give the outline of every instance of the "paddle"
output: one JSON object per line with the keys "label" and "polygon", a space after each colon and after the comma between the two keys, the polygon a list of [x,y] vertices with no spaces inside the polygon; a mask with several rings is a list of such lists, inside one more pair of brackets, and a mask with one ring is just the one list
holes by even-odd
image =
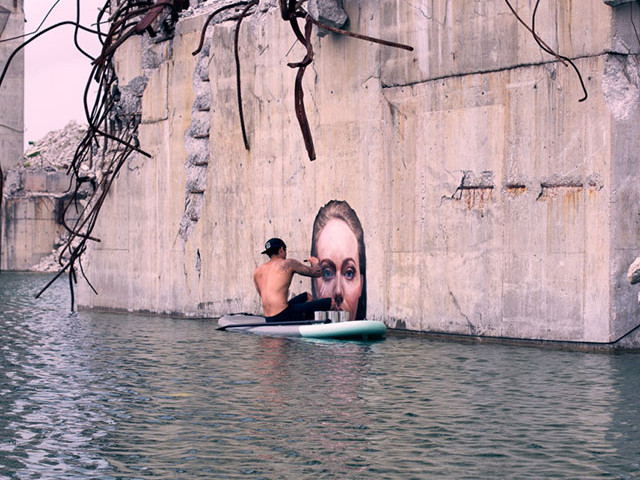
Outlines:
{"label": "paddle", "polygon": [[229,328],[251,327],[268,326],[276,326],[299,325],[306,325],[319,324],[330,323],[332,322],[328,319],[324,320],[315,320],[299,321],[277,322],[263,322],[255,323],[237,324],[233,324],[222,326],[217,327],[216,330],[225,330]]}

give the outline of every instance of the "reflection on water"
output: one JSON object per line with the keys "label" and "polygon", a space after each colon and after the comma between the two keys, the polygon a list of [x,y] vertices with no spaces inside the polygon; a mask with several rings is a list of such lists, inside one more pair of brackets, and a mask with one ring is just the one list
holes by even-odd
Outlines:
{"label": "reflection on water", "polygon": [[215,322],[87,312],[68,314],[69,299],[64,282],[60,282],[39,301],[32,296],[48,279],[40,275],[0,273],[0,479],[63,478],[101,479],[296,478],[637,478],[640,467],[640,401],[640,354],[602,355],[486,345],[460,345],[392,335],[378,343],[312,341],[261,337],[247,334],[215,331]]}

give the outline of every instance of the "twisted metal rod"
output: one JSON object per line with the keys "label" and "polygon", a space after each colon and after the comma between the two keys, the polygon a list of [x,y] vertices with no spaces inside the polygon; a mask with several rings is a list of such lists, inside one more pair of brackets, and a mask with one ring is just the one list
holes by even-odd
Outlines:
{"label": "twisted metal rod", "polygon": [[[97,30],[90,30],[79,24],[79,0],[77,0],[76,21],[63,22],[47,29],[38,36],[63,24],[71,24],[75,26],[74,41],[75,47],[92,60],[93,67],[84,91],[83,102],[88,128],[84,138],[77,147],[68,171],[72,176],[69,199],[65,204],[60,215],[62,224],[67,233],[67,239],[58,257],[60,268],[56,275],[35,297],[40,296],[63,273],[68,272],[71,295],[71,310],[75,308],[74,286],[77,282],[78,270],[92,290],[97,293],[85,273],[81,256],[86,252],[89,241],[100,242],[93,234],[99,214],[119,172],[134,152],[148,157],[152,156],[140,148],[137,133],[140,122],[139,115],[134,113],[125,123],[109,124],[114,108],[120,99],[113,55],[126,39],[145,32],[153,34],[153,24],[167,8],[173,14],[175,5],[186,5],[182,0],[161,0],[141,3],[125,0],[113,12],[107,34],[101,31],[102,20],[111,3],[107,0],[98,15]],[[97,35],[102,45],[100,55],[95,58],[83,51],[77,42],[77,34],[80,29],[88,30]],[[90,168],[97,166],[101,167],[100,179],[92,179],[82,173],[82,165]],[[89,90],[93,81],[98,82],[98,90],[91,109],[89,99]],[[84,196],[83,189],[88,182],[92,188],[84,206],[79,206],[80,199]],[[67,220],[67,214],[72,207],[80,213],[71,225]],[[94,165],[96,155],[101,159],[101,165]],[[36,36],[23,44],[14,53],[36,38]]]}
{"label": "twisted metal rod", "polygon": [[537,12],[540,2],[540,0],[536,0],[532,16],[532,25],[530,26],[525,22],[517,12],[509,0],[504,0],[509,8],[518,21],[520,23],[531,33],[534,39],[541,49],[547,53],[553,56],[561,63],[566,66],[568,65],[572,67],[576,73],[581,86],[584,96],[577,101],[582,102],[588,99],[588,95],[587,90],[580,71],[573,61],[567,57],[559,54],[546,44],[539,35],[535,32],[535,24]]}

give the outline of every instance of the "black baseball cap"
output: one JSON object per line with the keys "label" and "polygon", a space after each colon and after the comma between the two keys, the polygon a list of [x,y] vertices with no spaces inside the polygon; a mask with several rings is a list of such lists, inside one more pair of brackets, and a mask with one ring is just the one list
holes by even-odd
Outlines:
{"label": "black baseball cap", "polygon": [[264,254],[268,254],[276,252],[281,248],[279,247],[284,247],[286,251],[286,245],[282,239],[278,238],[270,238],[265,244],[265,250],[260,253]]}

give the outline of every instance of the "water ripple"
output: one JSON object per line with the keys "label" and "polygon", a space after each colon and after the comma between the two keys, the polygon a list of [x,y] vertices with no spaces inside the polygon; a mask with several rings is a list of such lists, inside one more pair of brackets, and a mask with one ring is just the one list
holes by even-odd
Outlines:
{"label": "water ripple", "polygon": [[57,478],[70,479],[325,478],[383,479],[416,478],[638,478],[640,451],[639,355],[599,355],[496,346],[446,344],[418,338],[389,336],[386,341],[374,343],[288,340],[216,331],[214,322],[85,312],[69,314],[66,284],[55,285],[44,300],[34,302],[33,295],[51,277],[1,273],[0,286],[0,479]]}

